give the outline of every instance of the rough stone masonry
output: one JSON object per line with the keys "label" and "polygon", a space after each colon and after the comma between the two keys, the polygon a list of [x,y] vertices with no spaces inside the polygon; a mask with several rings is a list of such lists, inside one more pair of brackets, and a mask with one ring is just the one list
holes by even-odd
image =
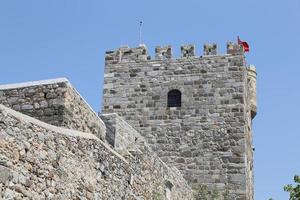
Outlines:
{"label": "rough stone masonry", "polygon": [[204,185],[211,189],[216,189],[224,194],[229,195],[228,199],[253,199],[253,163],[252,140],[252,120],[256,114],[256,75],[255,66],[247,66],[242,46],[229,42],[227,46],[227,54],[217,55],[217,44],[204,44],[204,54],[196,57],[194,45],[185,45],[181,47],[181,58],[172,58],[172,46],[160,47],[155,48],[155,58],[151,59],[144,44],[136,48],[122,47],[116,50],[107,52],[105,59],[105,78],[103,96],[103,113],[118,113],[144,137],[151,147],[168,165],[177,167],[195,190]]}
{"label": "rough stone masonry", "polygon": [[144,44],[136,48],[123,47],[106,53],[105,62],[105,77],[102,113],[98,116],[70,83],[66,78],[16,84],[0,85],[0,199],[85,199],[178,200],[204,199],[201,195],[217,191],[217,200],[253,200],[253,192],[252,119],[256,116],[256,71],[254,66],[247,66],[242,46],[234,43],[227,43],[227,54],[218,55],[216,44],[204,44],[204,54],[200,56],[195,55],[195,45],[182,45],[180,58],[173,58],[171,46],[159,47],[155,49],[155,58],[151,59]]}
{"label": "rough stone masonry", "polygon": [[[149,149],[145,148],[136,150],[124,157],[120,155],[94,135],[50,125],[0,105],[0,199],[32,199],[36,200],[47,199],[57,199],[61,200],[72,199],[84,199],[91,200],[130,199],[134,200],[143,199],[175,199],[179,200],[184,199],[193,200],[192,192],[190,188],[177,170],[168,167]],[[165,196],[168,191],[169,196]]]}
{"label": "rough stone masonry", "polygon": [[0,103],[5,105],[0,105],[0,199],[8,200],[13,199],[57,199],[61,200],[70,199],[106,200],[115,199],[130,199],[134,200],[145,199],[174,199],[179,200],[184,199],[193,200],[193,192],[176,167],[168,167],[151,149],[137,131],[116,114],[103,115],[104,123],[70,84],[68,80],[63,78],[50,80],[0,86]]}

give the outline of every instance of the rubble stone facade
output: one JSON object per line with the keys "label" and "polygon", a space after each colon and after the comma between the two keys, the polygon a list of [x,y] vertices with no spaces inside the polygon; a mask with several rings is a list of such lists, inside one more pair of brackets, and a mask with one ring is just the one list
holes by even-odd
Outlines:
{"label": "rubble stone facade", "polygon": [[177,169],[172,169],[167,166],[149,149],[135,150],[125,156],[119,154],[93,134],[63,128],[50,125],[0,105],[0,198],[5,200],[18,199],[32,199],[36,200],[45,199],[54,199],[65,200],[69,199],[104,200],[115,200],[130,199],[134,200],[143,199],[166,199],[166,192],[170,193],[169,199],[173,199],[180,200],[184,199],[193,200],[193,193]]}
{"label": "rubble stone facade", "polygon": [[[178,168],[192,187],[197,189],[199,185],[204,185],[211,189],[216,189],[225,195],[229,195],[228,199],[253,199],[253,163],[252,140],[252,120],[256,113],[256,74],[255,67],[247,65],[242,47],[234,43],[227,43],[227,54],[221,55],[217,54],[217,44],[204,44],[204,54],[196,57],[194,45],[185,45],[181,47],[181,58],[172,58],[172,46],[157,47],[155,59],[150,59],[146,46],[142,45],[136,48],[123,47],[114,51],[107,51],[105,61],[105,76],[102,113],[117,113],[141,134],[150,146],[160,157],[167,164]],[[173,97],[168,96],[169,92],[174,90],[179,91],[180,97],[180,106],[168,106],[168,101],[174,101]]]}
{"label": "rubble stone facade", "polygon": [[96,135],[100,138],[104,139],[105,127],[104,123],[100,120],[98,116],[85,101],[67,79],[62,78],[43,81],[38,81],[16,84],[0,85],[0,103],[15,110],[38,119],[47,123],[54,125],[96,134],[102,133],[102,135]]}
{"label": "rubble stone facade", "polygon": [[0,199],[89,199],[172,200],[213,199],[205,194],[213,194],[217,200],[253,200],[253,168],[252,121],[257,112],[256,97],[256,71],[254,66],[247,66],[242,46],[228,42],[227,53],[223,55],[218,54],[217,44],[205,44],[203,56],[197,56],[195,45],[182,45],[180,58],[173,58],[171,46],[159,47],[155,48],[155,58],[152,60],[145,45],[134,48],[124,46],[114,51],[107,51],[105,58],[105,76],[102,113],[96,114],[66,78],[16,84],[0,85]]}

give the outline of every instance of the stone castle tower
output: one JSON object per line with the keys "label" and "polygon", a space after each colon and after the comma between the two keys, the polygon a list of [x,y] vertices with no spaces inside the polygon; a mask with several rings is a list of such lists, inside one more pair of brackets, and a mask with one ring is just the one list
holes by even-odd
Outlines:
{"label": "stone castle tower", "polygon": [[227,45],[227,54],[217,55],[217,44],[204,44],[204,54],[200,56],[195,55],[195,45],[186,45],[181,47],[181,58],[172,58],[172,46],[160,47],[155,48],[155,58],[151,59],[148,55],[146,46],[142,45],[136,48],[122,47],[114,51],[106,51],[105,64],[105,77],[102,113],[117,113],[145,137],[150,146],[159,156],[167,164],[178,168],[192,187],[206,186],[211,189],[216,189],[229,196],[229,199],[253,199],[253,159],[252,136],[252,120],[256,114],[256,74],[255,67],[246,65],[243,47],[230,41]]}

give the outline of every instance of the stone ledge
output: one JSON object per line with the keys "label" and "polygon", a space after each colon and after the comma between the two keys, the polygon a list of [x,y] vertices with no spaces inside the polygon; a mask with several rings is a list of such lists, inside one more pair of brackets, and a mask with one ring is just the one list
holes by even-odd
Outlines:
{"label": "stone ledge", "polygon": [[42,85],[46,85],[58,83],[65,83],[69,86],[72,87],[68,79],[63,77],[64,78],[47,79],[48,80],[33,81],[18,83],[10,84],[6,84],[0,85],[0,90],[5,90],[18,88],[22,88],[26,87]]}

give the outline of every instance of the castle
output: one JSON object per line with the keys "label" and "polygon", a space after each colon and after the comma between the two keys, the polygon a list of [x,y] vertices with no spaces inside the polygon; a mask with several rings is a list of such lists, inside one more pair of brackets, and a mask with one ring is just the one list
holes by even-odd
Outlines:
{"label": "castle", "polygon": [[253,188],[253,167],[252,120],[256,114],[256,67],[246,64],[243,47],[230,41],[227,45],[227,53],[223,55],[217,54],[217,44],[204,44],[204,55],[196,56],[194,44],[181,46],[181,58],[173,58],[171,46],[159,47],[155,48],[155,58],[151,59],[145,44],[134,48],[122,47],[114,51],[106,51],[102,113],[96,114],[73,87],[68,80],[64,78],[0,86],[0,141],[0,196],[4,199],[162,199],[223,199],[250,200],[254,199]]}

